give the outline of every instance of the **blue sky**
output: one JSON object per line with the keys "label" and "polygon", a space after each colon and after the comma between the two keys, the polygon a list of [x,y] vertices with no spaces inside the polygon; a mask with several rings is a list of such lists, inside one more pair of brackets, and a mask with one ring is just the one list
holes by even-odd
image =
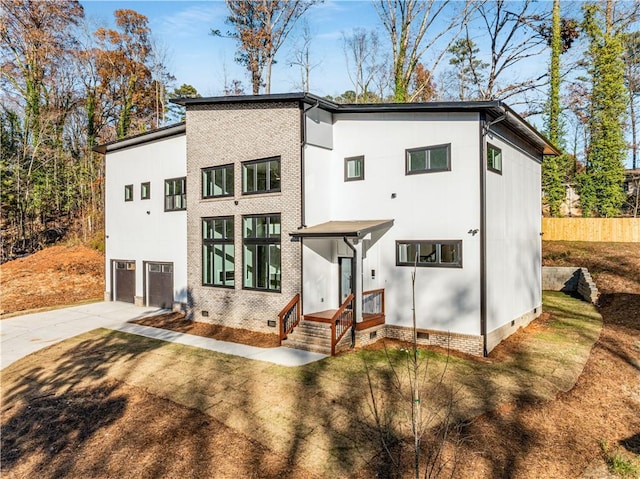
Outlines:
{"label": "blue sky", "polygon": [[[151,30],[158,42],[166,48],[169,54],[167,63],[171,72],[176,76],[178,85],[185,83],[193,85],[204,96],[221,95],[226,75],[227,80],[238,79],[242,81],[246,91],[250,92],[250,84],[245,69],[234,62],[236,47],[234,40],[212,37],[209,33],[212,28],[227,31],[224,21],[228,13],[224,1],[107,1],[81,0],[86,16],[98,22],[112,26],[114,9],[132,9],[148,17]],[[368,28],[379,27],[378,15],[370,1],[325,0],[322,4],[313,7],[308,13],[308,19],[314,39],[312,43],[312,61],[319,64],[311,73],[311,91],[320,95],[336,95],[353,88],[347,75],[342,44],[342,32],[349,32],[354,28]],[[296,34],[295,30],[276,57],[277,63],[273,68],[272,92],[287,92],[300,90],[300,72],[298,67],[289,65],[291,57],[290,47],[294,46]]]}

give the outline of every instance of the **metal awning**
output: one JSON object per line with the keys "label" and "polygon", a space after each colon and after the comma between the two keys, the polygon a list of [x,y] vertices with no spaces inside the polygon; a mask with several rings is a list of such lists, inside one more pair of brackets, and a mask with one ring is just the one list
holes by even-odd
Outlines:
{"label": "metal awning", "polygon": [[331,221],[309,227],[304,227],[289,234],[295,238],[322,238],[341,237],[362,238],[371,232],[392,227],[394,220],[355,220],[353,221]]}

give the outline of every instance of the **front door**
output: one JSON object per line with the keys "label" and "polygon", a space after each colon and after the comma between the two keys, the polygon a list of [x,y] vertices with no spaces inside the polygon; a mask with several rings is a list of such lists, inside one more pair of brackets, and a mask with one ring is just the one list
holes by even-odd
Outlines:
{"label": "front door", "polygon": [[339,272],[340,276],[339,287],[339,304],[342,305],[345,300],[352,292],[353,287],[352,268],[352,257],[339,257]]}

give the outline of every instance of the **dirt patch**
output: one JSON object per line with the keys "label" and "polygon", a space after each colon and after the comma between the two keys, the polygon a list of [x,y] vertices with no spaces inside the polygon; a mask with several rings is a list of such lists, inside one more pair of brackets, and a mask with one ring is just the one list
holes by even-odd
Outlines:
{"label": "dirt patch", "polygon": [[50,247],[23,258],[10,261],[0,265],[0,286],[2,291],[0,307],[0,319],[8,317],[14,313],[61,305],[68,305],[89,300],[99,300],[103,298],[104,284],[104,256],[98,251],[79,245],[68,244]]}
{"label": "dirt patch", "polygon": [[[544,266],[586,266],[595,279],[601,294],[599,308],[605,324],[575,387],[566,393],[558,393],[556,400],[533,404],[506,405],[475,419],[466,430],[469,438],[460,457],[458,477],[471,478],[508,477],[513,478],[544,478],[613,477],[607,472],[601,446],[604,441],[630,460],[640,461],[639,451],[629,446],[640,430],[640,243],[543,242]],[[494,350],[497,355],[508,354],[518,339],[518,333]],[[544,318],[526,329],[544,327]]]}
{"label": "dirt patch", "polygon": [[188,320],[183,313],[172,312],[143,318],[131,322],[142,325],[148,326],[220,340],[266,348],[276,347],[280,346],[279,335],[263,333],[243,329],[226,327],[224,326]]}
{"label": "dirt patch", "polygon": [[4,407],[2,413],[2,477],[6,479],[32,477],[50,478],[61,477],[102,478],[107,477],[130,478],[233,478],[248,477],[273,478],[290,477],[312,479],[317,477],[308,471],[290,464],[287,458],[270,450],[255,440],[194,409],[186,408],[118,381],[108,380],[95,384],[80,383],[66,393],[44,390],[42,382],[34,381],[22,385],[22,399],[12,403],[10,408]]}

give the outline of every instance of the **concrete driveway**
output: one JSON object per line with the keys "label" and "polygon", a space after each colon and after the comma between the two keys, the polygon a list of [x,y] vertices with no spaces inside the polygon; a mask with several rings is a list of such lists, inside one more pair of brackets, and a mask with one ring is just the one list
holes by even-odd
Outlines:
{"label": "concrete driveway", "polygon": [[137,307],[132,304],[119,302],[99,302],[84,305],[13,317],[8,319],[0,320],[0,369],[4,368],[21,358],[38,350],[66,339],[94,329],[103,327],[117,330],[130,320],[140,318],[161,310],[155,307],[151,308]]}
{"label": "concrete driveway", "polygon": [[150,327],[126,323],[132,320],[167,310],[156,308],[137,307],[132,304],[119,302],[100,302],[90,304],[13,317],[0,321],[0,336],[1,340],[0,359],[0,370],[25,356],[45,347],[97,328],[107,328],[128,333],[205,349],[255,360],[259,360],[290,367],[295,367],[323,359],[326,355],[283,347],[269,348],[262,348],[222,341]]}

